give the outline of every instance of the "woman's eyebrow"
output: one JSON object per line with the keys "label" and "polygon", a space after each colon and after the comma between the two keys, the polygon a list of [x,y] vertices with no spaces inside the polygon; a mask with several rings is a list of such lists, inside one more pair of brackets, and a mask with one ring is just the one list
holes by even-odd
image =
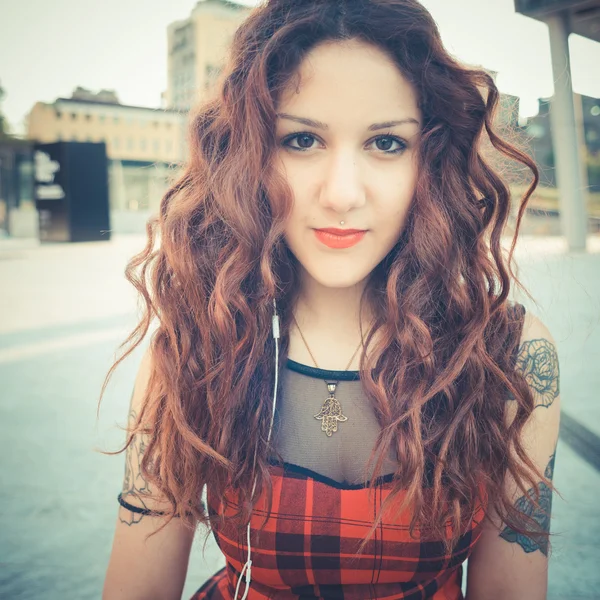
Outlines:
{"label": "woman's eyebrow", "polygon": [[[296,116],[285,113],[277,113],[278,117],[300,123],[317,129],[328,130],[329,126],[319,121],[311,119]],[[382,122],[380,123],[375,123],[369,126],[367,130],[371,131],[389,128],[395,126],[410,123],[420,126],[419,120],[410,117],[402,119]]]}

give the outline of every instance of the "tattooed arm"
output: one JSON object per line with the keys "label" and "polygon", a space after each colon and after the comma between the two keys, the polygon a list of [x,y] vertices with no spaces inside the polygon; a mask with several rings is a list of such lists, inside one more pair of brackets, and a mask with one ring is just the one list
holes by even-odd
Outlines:
{"label": "tattooed arm", "polygon": [[[548,544],[519,533],[506,526],[497,516],[492,515],[491,519],[484,522],[483,532],[468,562],[466,600],[546,600],[547,591]],[[527,312],[520,343],[516,367],[524,376],[534,396],[536,407],[523,429],[521,438],[525,451],[545,477],[551,481],[553,477],[560,418],[560,395],[559,366],[555,342],[548,328],[536,317]],[[533,488],[524,495],[508,474],[505,484],[517,510],[533,518],[541,530],[549,533],[552,502],[551,489],[539,479],[541,511],[531,499],[534,495]],[[514,417],[516,405],[513,397],[507,403],[506,422],[510,423]]]}
{"label": "tattooed arm", "polygon": [[[180,598],[185,581],[193,536],[193,532],[183,526],[176,517],[160,532],[146,540],[147,536],[155,531],[162,522],[162,518],[151,513],[165,508],[165,504],[141,474],[140,465],[148,440],[143,436],[136,436],[126,451],[124,480],[121,495],[122,503],[130,507],[119,506],[114,541],[104,585],[102,600],[171,599]],[[143,358],[137,375],[129,413],[129,424],[132,425],[143,404],[146,389],[152,368],[151,354],[148,350]]]}
{"label": "tattooed arm", "polygon": [[[141,464],[148,442],[148,435],[139,434],[135,436],[125,453],[125,470],[122,490],[119,496],[120,503],[123,510],[119,510],[119,518],[122,523],[129,526],[135,525],[154,513],[160,513],[162,509],[150,484],[142,474],[141,469]],[[129,414],[129,424],[133,425],[137,419],[138,415],[137,407],[132,405],[135,395],[135,390]]]}

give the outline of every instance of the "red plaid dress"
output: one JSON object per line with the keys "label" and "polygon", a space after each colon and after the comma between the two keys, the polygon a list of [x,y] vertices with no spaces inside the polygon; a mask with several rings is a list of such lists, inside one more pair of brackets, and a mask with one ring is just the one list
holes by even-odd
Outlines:
{"label": "red plaid dress", "polygon": [[[355,556],[358,545],[366,535],[378,508],[390,492],[393,474],[380,477],[369,501],[367,486],[361,485],[343,485],[302,467],[286,463],[272,466],[273,500],[271,516],[262,532],[257,530],[265,517],[266,498],[260,497],[253,512],[251,524],[252,574],[248,599],[320,599],[363,600],[370,598],[382,600],[411,599],[461,600],[462,564],[471,552],[480,535],[484,508],[479,506],[469,531],[464,535],[451,555],[446,554],[441,542],[427,542],[411,538],[408,529],[410,513],[394,521],[383,521],[361,555]],[[233,598],[240,571],[247,558],[246,531],[241,536],[225,525],[213,530],[217,542],[226,559],[226,566],[207,581],[193,596],[191,600],[229,600]],[[223,505],[208,491],[207,505],[212,514],[218,514]],[[246,584],[243,580],[239,594],[240,599]]]}

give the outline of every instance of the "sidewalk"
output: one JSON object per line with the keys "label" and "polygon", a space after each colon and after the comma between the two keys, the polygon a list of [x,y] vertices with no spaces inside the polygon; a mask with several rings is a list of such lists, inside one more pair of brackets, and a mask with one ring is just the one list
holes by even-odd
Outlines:
{"label": "sidewalk", "polygon": [[[0,523],[4,541],[0,548],[0,597],[30,599],[45,595],[54,598],[85,600],[99,597],[111,543],[123,470],[123,458],[102,456],[95,449],[116,450],[124,437],[115,424],[123,424],[140,354],[140,349],[118,369],[104,399],[99,422],[95,417],[100,386],[117,348],[136,323],[137,295],[122,273],[128,260],[145,246],[145,235],[115,236],[111,241],[73,244],[40,244],[33,240],[0,240],[0,379],[4,384],[0,407],[0,453],[3,457]],[[553,508],[554,553],[550,563],[548,600],[589,600],[600,597],[600,571],[594,566],[600,553],[600,473],[593,457],[600,456],[600,403],[597,398],[600,376],[600,236],[592,236],[587,254],[567,253],[564,238],[523,238],[517,247],[519,275],[539,304],[515,294],[516,298],[544,321],[557,341],[561,372],[561,396],[564,414],[588,432],[588,458],[568,436],[559,440],[554,483],[565,499],[555,498]],[[187,598],[224,562],[212,539],[202,555],[202,536],[198,536],[193,548],[183,598]]]}

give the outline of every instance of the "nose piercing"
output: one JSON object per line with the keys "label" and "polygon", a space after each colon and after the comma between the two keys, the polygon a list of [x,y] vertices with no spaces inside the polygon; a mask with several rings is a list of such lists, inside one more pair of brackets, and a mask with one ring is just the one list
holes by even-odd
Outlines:
{"label": "nose piercing", "polygon": [[340,225],[344,225],[345,222],[344,221],[340,221]]}

